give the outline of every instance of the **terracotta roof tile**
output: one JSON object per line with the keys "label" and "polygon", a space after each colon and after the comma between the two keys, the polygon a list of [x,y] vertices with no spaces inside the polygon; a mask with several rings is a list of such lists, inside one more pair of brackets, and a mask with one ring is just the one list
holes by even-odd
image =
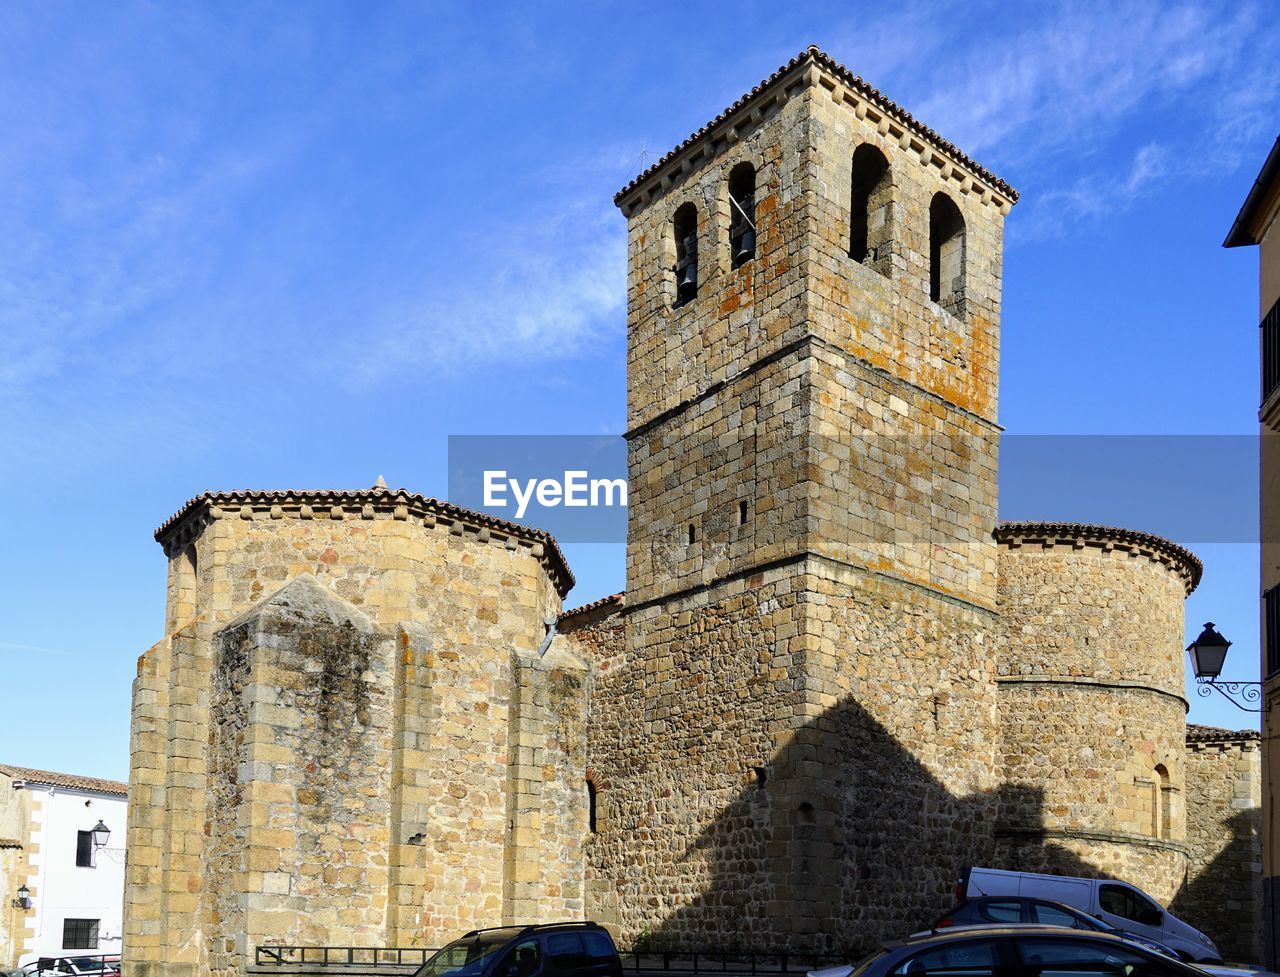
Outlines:
{"label": "terracotta roof tile", "polygon": [[569,618],[589,613],[596,610],[616,605],[621,605],[625,596],[625,592],[620,592],[565,611],[560,615],[558,620],[562,622]]}
{"label": "terracotta roof tile", "polygon": [[614,196],[616,205],[679,154],[705,136],[732,115],[755,100],[783,78],[810,60],[837,76],[842,82],[916,134],[1006,195],[1011,203],[1018,199],[1018,193],[1006,182],[962,152],[959,148],[916,119],[908,112],[816,46],[811,45],[788,62],[634,178]]}
{"label": "terracotta roof tile", "polygon": [[998,524],[993,534],[997,542],[1004,543],[1022,537],[1049,538],[1122,543],[1142,548],[1169,560],[1186,584],[1188,594],[1198,586],[1203,570],[1202,562],[1189,550],[1167,539],[1147,532],[1103,525],[1063,522],[1007,521]]}
{"label": "terracotta roof tile", "polygon": [[127,795],[127,783],[73,774],[67,774],[9,765],[0,765],[0,771],[14,779],[40,785],[75,789],[120,795]]}
{"label": "terracotta roof tile", "polygon": [[1218,742],[1257,741],[1261,739],[1260,731],[1251,729],[1239,730],[1231,730],[1225,728],[1187,723],[1185,739],[1189,742]]}
{"label": "terracotta roof tile", "polygon": [[510,536],[543,544],[544,556],[562,598],[573,587],[575,578],[556,540],[546,531],[503,520],[481,512],[405,490],[375,487],[361,490],[237,490],[222,492],[205,492],[189,500],[154,532],[155,539],[163,544],[166,537],[176,526],[197,510],[205,506],[261,505],[361,506],[365,504],[404,505],[423,513],[430,513],[497,530]]}

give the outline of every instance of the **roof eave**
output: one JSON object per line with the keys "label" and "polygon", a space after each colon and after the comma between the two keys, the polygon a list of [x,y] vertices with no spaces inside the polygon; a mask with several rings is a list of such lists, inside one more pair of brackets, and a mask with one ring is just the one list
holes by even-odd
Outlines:
{"label": "roof eave", "polygon": [[1280,175],[1280,136],[1278,136],[1236,217],[1223,243],[1224,249],[1258,244],[1259,240],[1251,227],[1260,207]]}
{"label": "roof eave", "polygon": [[847,99],[869,106],[874,113],[891,119],[902,129],[904,138],[911,134],[938,154],[949,168],[961,170],[993,197],[999,198],[1006,209],[1016,203],[1019,194],[1012,186],[965,154],[955,146],[817,47],[810,46],[680,143],[615,194],[614,203],[629,216],[641,201],[642,193],[654,180],[676,168],[682,173],[691,156],[694,162],[701,158],[700,147],[719,132],[735,128],[744,114],[768,106],[773,99],[786,94],[800,75],[802,83],[817,84],[820,75],[808,72],[826,73],[848,92]]}
{"label": "roof eave", "polygon": [[536,549],[534,555],[543,563],[562,600],[576,583],[575,578],[557,541],[549,532],[500,519],[489,514],[402,489],[371,489],[367,490],[244,490],[224,492],[205,492],[189,500],[154,532],[154,537],[169,556],[173,555],[175,538],[182,546],[202,528],[197,524],[184,536],[178,537],[179,530],[194,520],[218,518],[220,510],[238,506],[243,510],[270,509],[279,504],[325,506],[354,510],[368,503],[382,506],[404,507],[405,511],[425,514],[522,540]]}

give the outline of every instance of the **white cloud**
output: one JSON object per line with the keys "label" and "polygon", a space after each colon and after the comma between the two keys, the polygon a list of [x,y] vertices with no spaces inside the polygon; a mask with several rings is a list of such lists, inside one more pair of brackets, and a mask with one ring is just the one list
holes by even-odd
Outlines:
{"label": "white cloud", "polygon": [[1185,171],[1186,167],[1177,163],[1174,156],[1167,148],[1149,143],[1134,154],[1126,174],[1117,180],[1114,174],[1103,172],[1092,172],[1076,179],[1067,186],[1050,190],[1029,201],[1019,219],[1011,228],[1010,236],[1016,240],[1030,241],[1047,239],[1064,233],[1074,224],[1098,222],[1125,212],[1140,198],[1178,171]]}
{"label": "white cloud", "polygon": [[622,219],[611,206],[547,200],[552,208],[522,223],[497,225],[454,257],[451,267],[432,277],[431,286],[415,306],[386,316],[361,342],[366,352],[355,357],[350,379],[360,385],[403,372],[448,373],[500,361],[520,366],[542,363],[578,354],[607,336],[619,334],[624,328],[626,243]]}
{"label": "white cloud", "polygon": [[[907,106],[916,116],[1025,191],[1009,230],[1014,239],[1043,239],[1108,219],[1179,178],[1229,173],[1256,164],[1256,146],[1274,133],[1280,82],[1260,36],[1271,30],[1269,12],[1258,3],[1165,3],[1146,0],[1100,3],[1075,0],[1013,9],[979,3],[923,2],[908,5],[849,34],[850,49],[865,49],[865,60],[850,64]],[[886,72],[881,81],[867,65],[880,65]]]}
{"label": "white cloud", "polygon": [[1065,148],[1074,154],[1091,148],[1139,108],[1192,96],[1199,103],[1211,101],[1210,94],[1231,81],[1260,22],[1259,9],[1249,3],[1220,9],[1200,4],[1172,4],[1134,0],[1118,4],[1057,4],[1045,19],[1004,32],[996,30],[985,40],[948,53],[944,71],[930,73],[934,92],[919,105],[920,114],[972,154],[995,152],[1005,161],[1022,162]]}

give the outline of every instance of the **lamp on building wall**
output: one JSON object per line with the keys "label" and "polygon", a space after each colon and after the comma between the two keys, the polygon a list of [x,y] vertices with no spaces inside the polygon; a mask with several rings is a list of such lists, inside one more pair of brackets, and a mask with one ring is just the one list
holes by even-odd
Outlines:
{"label": "lamp on building wall", "polygon": [[101,819],[91,830],[92,839],[95,848],[100,849],[105,848],[109,839],[110,834],[110,830]]}
{"label": "lamp on building wall", "polygon": [[1258,703],[1261,698],[1261,682],[1217,681],[1224,665],[1227,651],[1232,643],[1219,633],[1212,622],[1207,622],[1201,634],[1187,647],[1197,684],[1197,695],[1208,698],[1215,690],[1238,708],[1247,712],[1262,712],[1263,708],[1251,708],[1244,703]]}
{"label": "lamp on building wall", "polygon": [[26,910],[31,908],[33,904],[30,895],[30,890],[24,883],[17,891],[17,896],[13,901],[13,907]]}

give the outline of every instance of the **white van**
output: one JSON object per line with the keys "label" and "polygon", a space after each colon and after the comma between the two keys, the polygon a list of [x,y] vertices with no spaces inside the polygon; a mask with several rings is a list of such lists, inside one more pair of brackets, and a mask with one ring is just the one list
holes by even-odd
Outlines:
{"label": "white van", "polygon": [[1064,903],[1091,915],[1118,929],[1134,933],[1164,944],[1192,962],[1221,963],[1222,957],[1214,942],[1198,930],[1174,916],[1143,891],[1125,882],[1114,880],[1067,877],[973,867],[967,869],[957,888],[957,894],[963,898],[997,895],[1035,897]]}

